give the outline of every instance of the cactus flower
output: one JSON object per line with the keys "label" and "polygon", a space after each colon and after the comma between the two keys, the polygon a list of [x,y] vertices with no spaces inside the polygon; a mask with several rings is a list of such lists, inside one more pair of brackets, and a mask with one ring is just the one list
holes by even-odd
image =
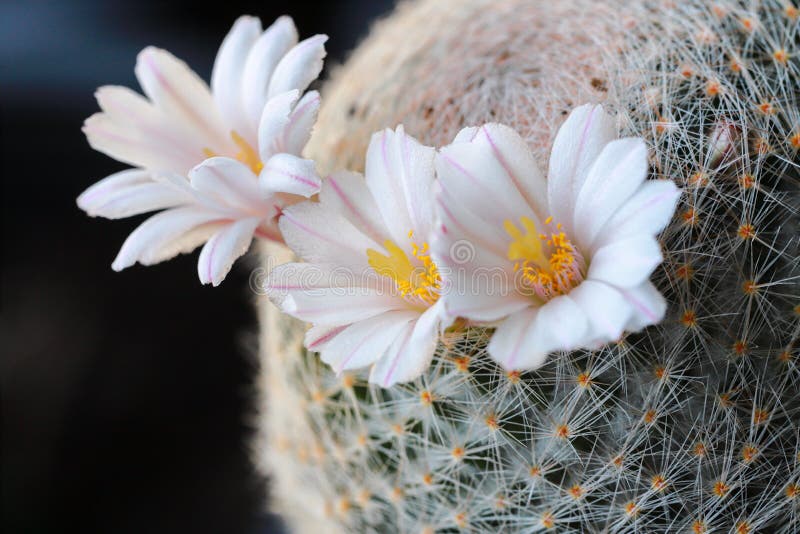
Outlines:
{"label": "cactus flower", "polygon": [[[540,172],[526,142],[512,129],[496,124],[462,130],[453,144],[443,149],[436,161],[440,190],[437,208],[440,220],[433,248],[441,258],[446,287],[443,298],[446,314],[484,323],[499,322],[488,348],[490,355],[507,369],[529,369],[541,366],[550,352],[593,347],[618,339],[625,330],[634,331],[662,320],[667,305],[648,278],[663,259],[656,236],[671,220],[680,191],[672,181],[647,179],[648,160],[646,143],[640,138],[615,139],[614,121],[599,105],[575,108],[558,132],[551,152],[547,181]],[[457,245],[467,243],[475,250],[469,259],[456,254]]]}
{"label": "cactus flower", "polygon": [[321,359],[339,372],[372,365],[370,381],[386,387],[416,378],[427,368],[433,356],[442,322],[441,281],[436,262],[426,241],[433,224],[434,149],[420,144],[400,127],[395,131],[387,130],[374,134],[367,152],[365,178],[353,173],[338,173],[324,180],[319,202],[306,202],[285,208],[279,224],[286,243],[306,262],[281,265],[272,271],[266,285],[267,293],[287,314],[313,324],[304,339],[307,349],[321,352]]}
{"label": "cactus flower", "polygon": [[139,262],[148,266],[205,244],[198,267],[201,282],[218,285],[227,274],[233,261],[246,251],[253,236],[281,240],[275,224],[282,206],[318,192],[319,182],[313,162],[298,157],[309,138],[319,105],[319,95],[314,91],[301,95],[321,71],[326,36],[317,35],[297,44],[297,32],[291,19],[283,16],[263,32],[259,18],[240,16],[221,45],[214,65],[210,89],[188,66],[164,50],[148,47],[139,54],[135,71],[147,99],[123,87],[109,86],[98,89],[97,98],[102,110],[85,121],[84,129],[91,147],[136,168],[110,175],[85,191],[78,199],[78,205],[90,215],[114,219],[165,209],[139,226],[126,241],[112,266],[117,271]]}

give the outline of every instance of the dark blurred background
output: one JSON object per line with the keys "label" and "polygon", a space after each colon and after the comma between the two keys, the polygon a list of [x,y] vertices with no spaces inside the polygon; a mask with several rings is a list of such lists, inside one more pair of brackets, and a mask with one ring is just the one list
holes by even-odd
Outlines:
{"label": "dark blurred background", "polygon": [[125,166],[91,150],[80,130],[83,120],[98,109],[92,95],[97,85],[118,84],[139,89],[132,72],[137,51],[151,44],[170,50],[208,80],[217,48],[238,14],[260,15],[265,25],[284,12],[293,16],[303,38],[319,32],[330,34],[328,65],[340,62],[369,28],[370,21],[391,9],[393,0],[217,2],[139,0],[124,2],[97,0],[4,0],[0,5],[0,115],[2,119],[2,246],[0,250],[0,370],[2,531],[6,533],[73,532],[192,532],[257,533],[282,532],[279,521],[266,513],[267,487],[251,466],[249,453],[257,329],[247,286],[248,268],[239,265],[219,288],[201,287],[196,274],[196,253],[157,266],[114,273],[109,267],[124,239],[142,218],[113,221],[87,218],[75,205],[75,197],[93,182]]}

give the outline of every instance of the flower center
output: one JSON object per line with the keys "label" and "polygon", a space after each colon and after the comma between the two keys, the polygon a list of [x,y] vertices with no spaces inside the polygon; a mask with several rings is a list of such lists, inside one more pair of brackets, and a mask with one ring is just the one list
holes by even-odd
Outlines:
{"label": "flower center", "polygon": [[[402,248],[389,239],[382,243],[389,254],[385,255],[373,249],[367,249],[368,263],[377,273],[393,280],[402,297],[411,302],[428,306],[433,304],[438,300],[441,287],[441,279],[436,265],[431,258],[428,243],[423,243],[421,246],[412,241],[412,257],[418,260],[416,266]],[[413,232],[409,231],[408,237],[413,238]]]}
{"label": "flower center", "polygon": [[545,220],[546,233],[538,232],[535,223],[527,217],[520,217],[521,230],[510,220],[504,221],[504,228],[511,238],[507,253],[508,259],[514,261],[514,271],[521,273],[522,282],[526,289],[531,289],[540,299],[549,300],[555,296],[567,293],[583,280],[584,261],[581,255],[569,240],[559,224],[552,228],[552,216]]}
{"label": "flower center", "polygon": [[[257,176],[265,165],[261,162],[258,154],[252,146],[233,129],[230,135],[235,145],[239,148],[239,152],[233,157],[248,166]],[[203,148],[203,153],[208,159],[220,155],[209,148]]]}

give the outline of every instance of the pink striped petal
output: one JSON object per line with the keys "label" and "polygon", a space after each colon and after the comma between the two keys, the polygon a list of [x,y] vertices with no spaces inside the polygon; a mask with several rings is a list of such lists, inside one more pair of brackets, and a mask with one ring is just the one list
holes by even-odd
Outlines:
{"label": "pink striped petal", "polygon": [[256,132],[251,127],[251,122],[247,117],[242,96],[242,82],[248,55],[261,34],[261,22],[257,17],[243,16],[237,19],[223,41],[216,57],[212,71],[211,80],[211,86],[214,100],[224,119],[227,131],[234,130],[247,139],[253,138]]}
{"label": "pink striped petal", "polygon": [[278,193],[285,193],[297,195],[308,198],[319,192],[322,182],[316,171],[315,161],[300,158],[291,154],[281,153],[273,156],[267,161],[259,177],[259,182],[262,192],[268,196]]}
{"label": "pink striped petal", "polygon": [[282,57],[297,43],[298,35],[294,23],[289,16],[281,16],[257,39],[248,53],[243,72],[241,84],[244,114],[251,121],[250,125],[255,132],[258,126],[256,122],[259,118],[268,98],[268,87],[273,72]]}
{"label": "pink striped petal", "polygon": [[304,92],[310,83],[318,77],[323,67],[323,60],[326,55],[324,44],[329,38],[325,35],[316,35],[301,42],[294,47],[283,57],[275,68],[269,85],[268,96],[270,97],[294,89]]}
{"label": "pink striped petal", "polygon": [[118,219],[171,207],[191,202],[192,197],[185,192],[166,183],[153,181],[149,172],[138,169],[132,169],[110,175],[87,189],[77,199],[78,206],[92,216],[100,216],[111,219]]}
{"label": "pink striped petal", "polygon": [[584,105],[573,110],[560,128],[554,141],[550,156],[547,186],[548,207],[555,221],[562,224],[567,234],[573,235],[573,214],[575,210],[575,201],[592,165],[606,145],[616,137],[614,119],[603,110],[602,106]]}
{"label": "pink striped petal", "polygon": [[198,275],[202,284],[211,284],[216,287],[222,282],[230,270],[234,262],[248,250],[252,241],[254,232],[260,223],[260,218],[249,218],[236,221],[227,225],[211,237],[201,251],[198,263]]}
{"label": "pink striped petal", "polygon": [[292,90],[285,93],[281,93],[269,99],[263,109],[258,129],[258,148],[261,161],[266,161],[273,155],[280,152],[285,152],[283,138],[290,121],[290,116],[300,93],[296,90]]}

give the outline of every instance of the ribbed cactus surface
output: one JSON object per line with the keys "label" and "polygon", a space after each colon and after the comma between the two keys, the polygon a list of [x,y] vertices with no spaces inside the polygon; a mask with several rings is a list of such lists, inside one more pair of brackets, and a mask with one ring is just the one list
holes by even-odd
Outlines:
{"label": "ribbed cactus surface", "polygon": [[485,354],[489,330],[458,325],[443,336],[432,366],[418,381],[385,389],[368,386],[364,375],[337,375],[301,347],[305,327],[261,301],[263,352],[261,439],[255,452],[273,478],[274,502],[298,531],[409,532],[797,532],[800,528],[800,372],[797,365],[800,324],[800,44],[797,7],[780,1],[689,0],[668,2],[567,0],[552,4],[522,0],[426,0],[401,6],[398,13],[379,25],[322,94],[326,104],[310,150],[327,167],[360,166],[371,131],[401,123],[425,143],[445,145],[460,127],[499,120],[520,130],[540,157],[548,153],[553,135],[569,109],[586,101],[599,101],[619,117],[621,134],[645,137],[651,148],[652,177],[673,180],[684,190],[675,218],[662,236],[665,261],[653,277],[670,304],[664,322],[598,350],[557,354],[536,372],[504,372]]}

